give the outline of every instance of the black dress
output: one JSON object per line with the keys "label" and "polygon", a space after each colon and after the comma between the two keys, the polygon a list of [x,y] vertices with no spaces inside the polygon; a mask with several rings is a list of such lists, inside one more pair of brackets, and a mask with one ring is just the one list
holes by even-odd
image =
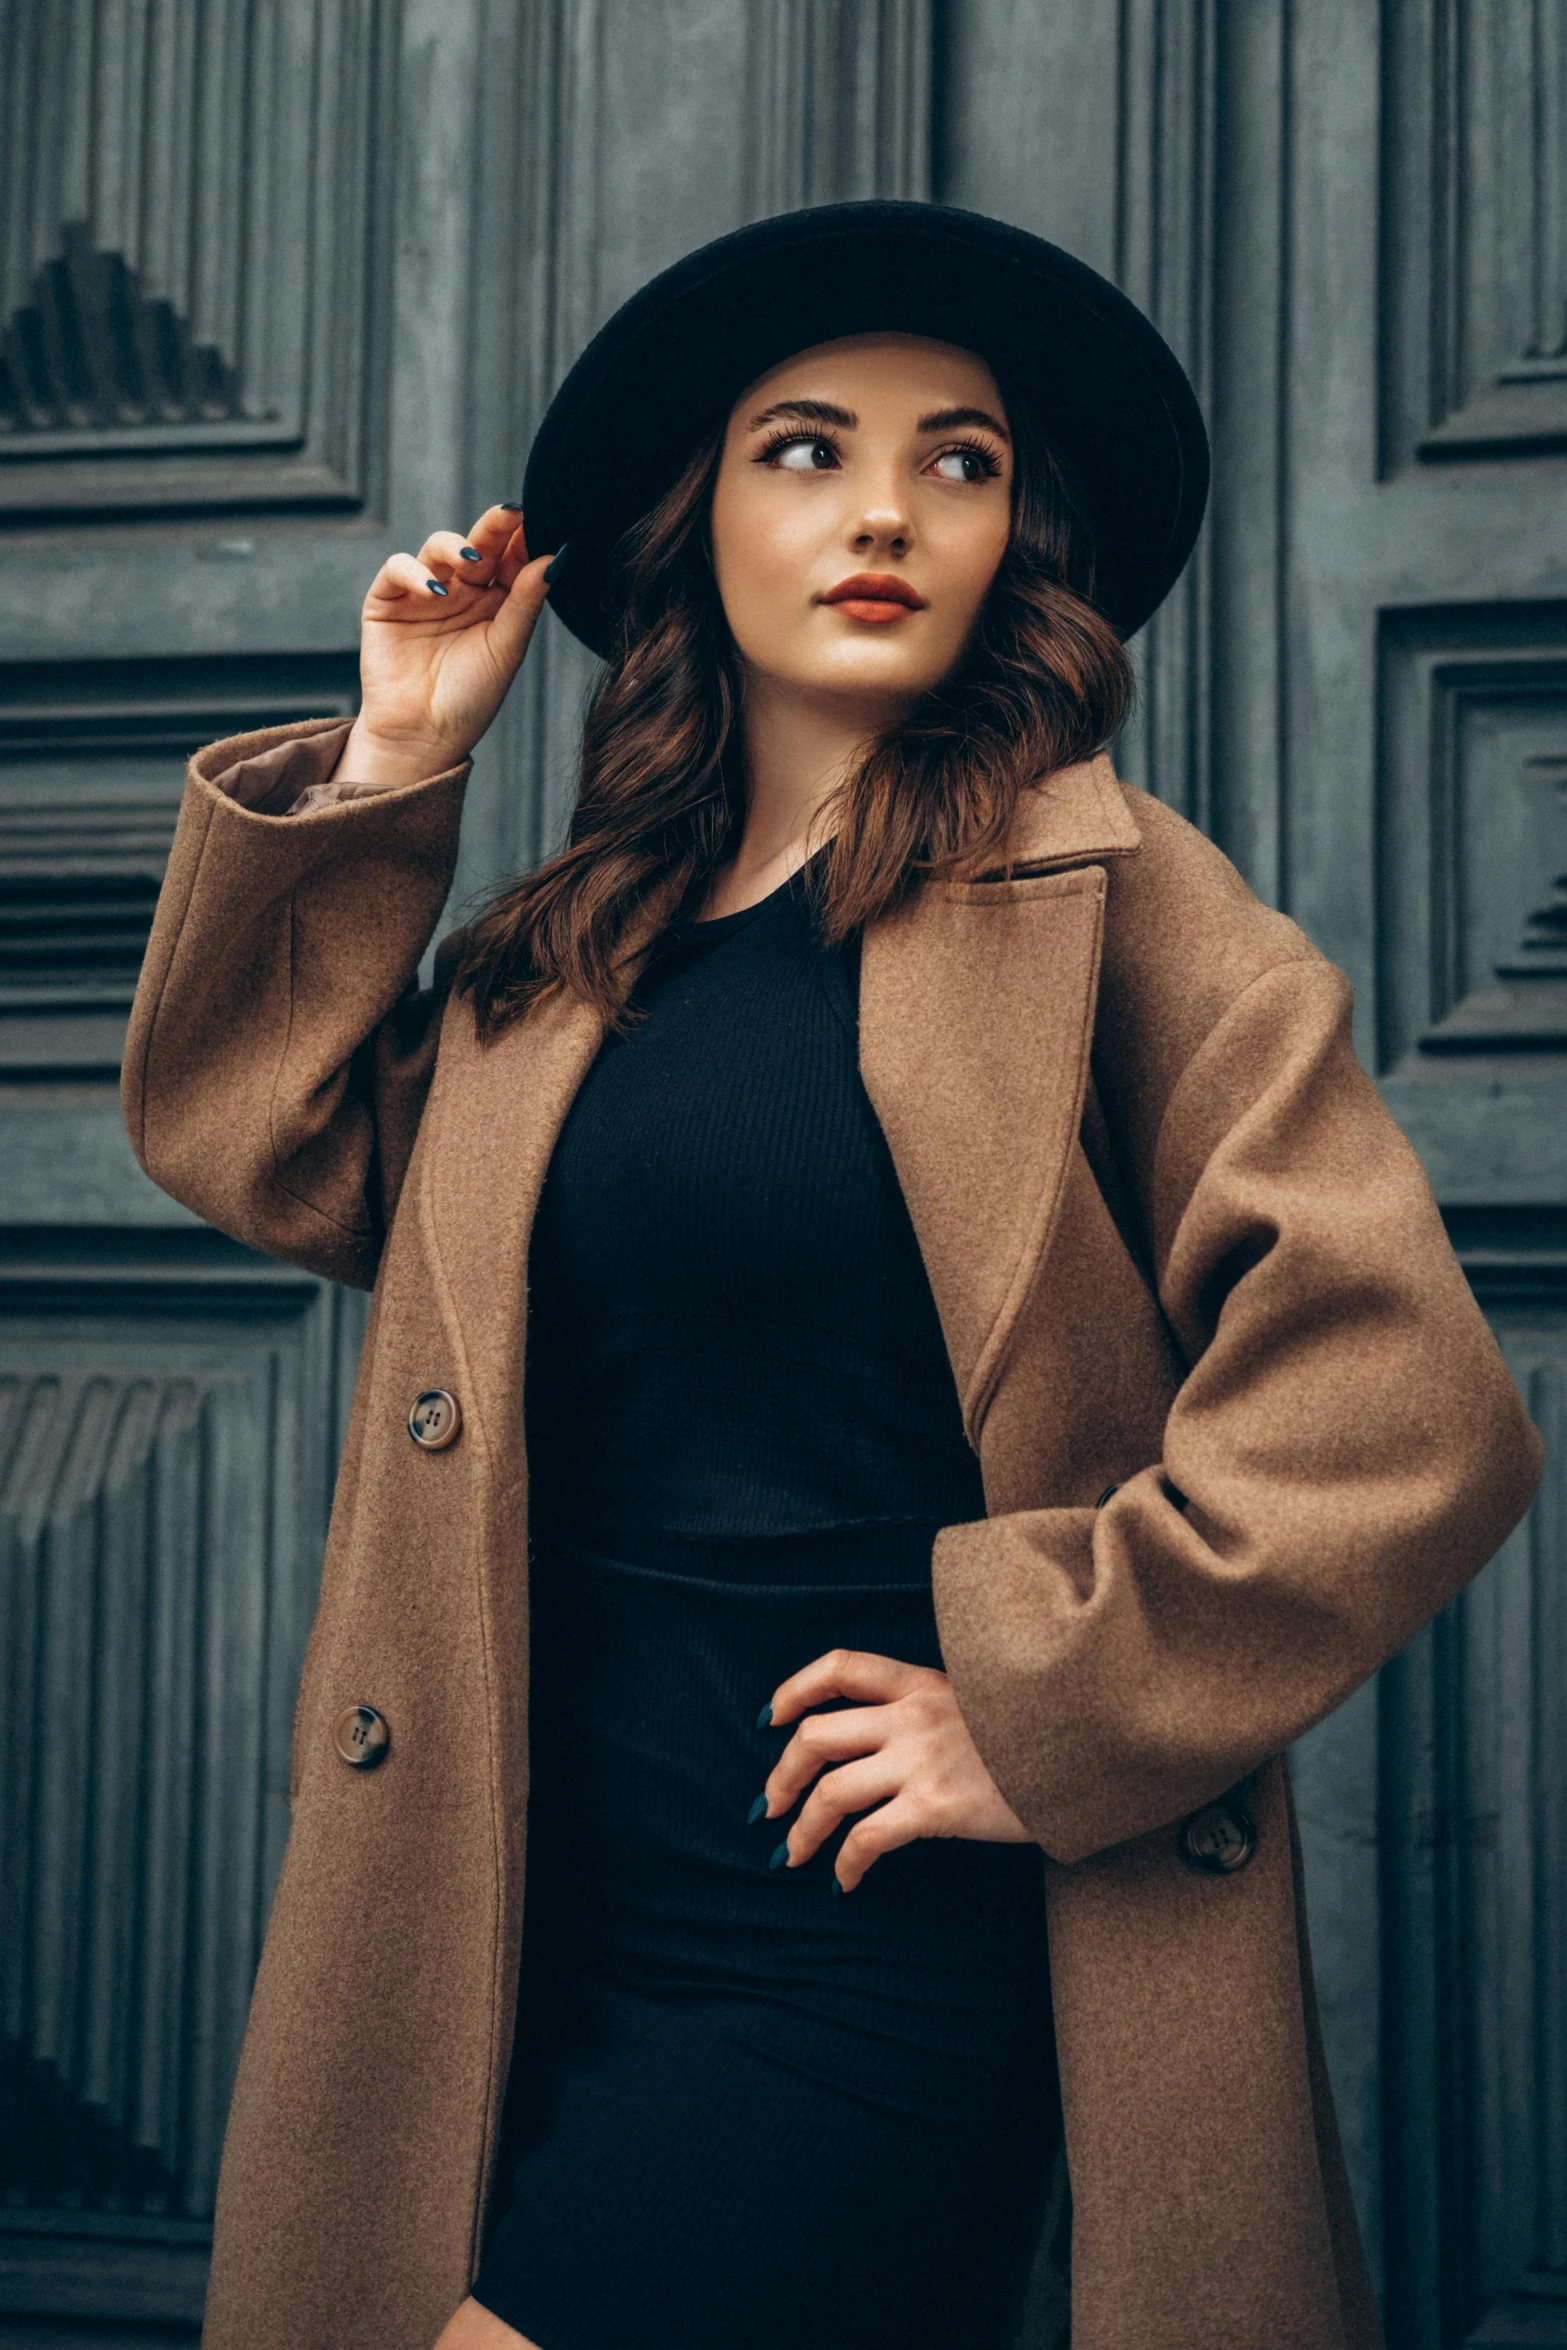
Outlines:
{"label": "black dress", "polygon": [[847,1896],[830,1881],[839,1835],[798,1869],[769,1865],[789,1820],[749,1824],[748,1809],[792,1730],[757,1725],[776,1683],[830,1647],[846,1645],[940,1666],[929,1576],[935,1531],[985,1511],[934,1304],[888,1149],[857,1072],[857,955],[823,945],[799,874],[755,907],[665,934],[637,986],[640,1026],[605,1043],[566,1118],[542,1192],[531,1249],[527,1429],[531,1484],[529,1841],[521,2001],[497,2203],[474,2297],[544,2350],[993,2350],[1026,2253],[1030,2210],[1058,2128],[1040,1854],[1035,1846],[926,1839],[881,1857]]}

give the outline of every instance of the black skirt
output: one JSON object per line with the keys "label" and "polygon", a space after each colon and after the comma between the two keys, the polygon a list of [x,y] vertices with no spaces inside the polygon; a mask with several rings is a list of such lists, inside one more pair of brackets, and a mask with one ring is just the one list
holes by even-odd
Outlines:
{"label": "black skirt", "polygon": [[557,1541],[533,1559],[529,1827],[523,1977],[497,2199],[474,2297],[544,2350],[995,2350],[1024,2275],[1041,2178],[1059,2133],[1044,1917],[1043,1857],[1036,1846],[927,1839],[880,1857],[849,1895],[830,1883],[840,1832],[799,1868],[769,1866],[790,1818],[748,1825],[747,1812],[794,1726],[758,1728],[757,1712],[780,1680],[832,1646],[853,1646],[939,1667],[929,1568],[932,1526],[924,1524],[769,1542],[666,1544],[632,1562]]}

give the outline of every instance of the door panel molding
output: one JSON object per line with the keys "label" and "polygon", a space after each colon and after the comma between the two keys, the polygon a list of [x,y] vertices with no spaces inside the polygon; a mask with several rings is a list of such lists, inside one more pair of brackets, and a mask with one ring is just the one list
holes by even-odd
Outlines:
{"label": "door panel molding", "polygon": [[[32,2103],[0,2189],[0,2238],[92,2227],[126,2243],[204,2242],[229,2096],[263,1929],[287,1832],[291,1714],[367,1302],[196,1228],[163,1234],[10,1231],[0,1234],[0,1672],[0,1809],[8,1824],[0,1883],[0,2038],[9,2084]],[[47,2246],[31,2266],[3,2243],[42,2293]]]}
{"label": "door panel molding", "polygon": [[1553,0],[1383,0],[1384,176],[1382,220],[1384,307],[1381,362],[1382,466],[1513,458],[1567,450],[1567,21]]}
{"label": "door panel molding", "polygon": [[775,0],[747,11],[744,131],[744,218],[755,219],[815,204],[873,196],[930,197],[935,0],[887,0],[878,8],[845,9],[834,0]]}
{"label": "door panel molding", "polygon": [[0,49],[16,69],[6,99],[12,131],[10,232],[0,247],[0,516],[45,518],[294,507],[356,510],[371,493],[369,459],[385,394],[385,174],[395,149],[388,0],[178,0],[158,9],[100,0],[64,12],[3,0]]}
{"label": "door panel molding", "polygon": [[1476,1057],[1567,1052],[1567,929],[1558,877],[1567,869],[1567,607],[1512,604],[1384,612],[1379,629],[1379,684],[1377,993],[1379,1066],[1384,1075],[1436,1056],[1455,1066]]}
{"label": "door panel molding", "polygon": [[1430,2344],[1567,2343],[1567,1712],[1567,1584],[1560,1570],[1567,1533],[1567,1215],[1524,1233],[1477,1214],[1454,1234],[1514,1375],[1549,1448],[1547,1481],[1530,1515],[1479,1579],[1383,1672],[1379,1702],[1379,1850],[1382,1892],[1384,2213],[1391,2350]]}

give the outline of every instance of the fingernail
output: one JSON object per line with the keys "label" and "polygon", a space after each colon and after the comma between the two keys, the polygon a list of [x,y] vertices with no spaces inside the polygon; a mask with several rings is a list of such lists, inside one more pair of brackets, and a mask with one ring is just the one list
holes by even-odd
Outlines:
{"label": "fingernail", "polygon": [[833,1892],[839,1895],[843,1894],[848,1890],[837,1877],[834,1871],[830,1879]]}
{"label": "fingernail", "polygon": [[756,1727],[762,1729],[771,1725],[773,1711],[772,1702],[768,1701],[761,1709],[757,1718]]}
{"label": "fingernail", "polygon": [[449,593],[447,586],[433,579],[427,579],[426,585],[429,591],[445,598]]}
{"label": "fingernail", "polygon": [[779,1843],[770,1856],[769,1865],[770,1869],[777,1869],[786,1865],[789,1860],[789,1847],[786,1840]]}
{"label": "fingernail", "polygon": [[567,547],[564,542],[552,559],[545,571],[544,578],[546,585],[552,580],[564,559],[567,551]]}
{"label": "fingernail", "polygon": [[507,502],[502,501],[500,505],[500,510],[519,513],[523,511],[521,503]]}
{"label": "fingernail", "polygon": [[472,562],[479,562],[483,559],[479,551],[465,545],[459,551],[460,559]]}
{"label": "fingernail", "polygon": [[768,1807],[768,1800],[765,1790],[756,1797],[749,1810],[747,1817],[747,1824],[753,1824],[765,1815]]}

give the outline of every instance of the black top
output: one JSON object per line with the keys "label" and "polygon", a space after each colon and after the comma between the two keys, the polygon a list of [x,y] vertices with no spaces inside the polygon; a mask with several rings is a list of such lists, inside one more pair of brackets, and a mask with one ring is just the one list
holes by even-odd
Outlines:
{"label": "black top", "polygon": [[564,1121],[541,1194],[531,1246],[527,1395],[533,1523],[631,1558],[650,1545],[868,1529],[865,1521],[952,1523],[984,1515],[984,1499],[932,1295],[890,1153],[857,1069],[858,939],[830,948],[819,935],[803,871],[749,909],[665,932],[634,989],[640,1024],[606,1039]]}
{"label": "black top", "polygon": [[1058,2134],[1042,1858],[1037,1846],[929,1836],[883,1854],[847,1899],[833,1891],[845,1820],[798,1866],[754,1798],[794,1731],[759,1711],[783,1678],[838,1645],[941,1670],[930,1555],[937,1526],[983,1515],[981,1488],[923,1266],[886,1145],[857,1073],[855,955],[824,948],[799,877],[752,909],[663,938],[636,989],[642,1024],[603,1045],[561,1128],[534,1224],[527,1402],[535,1542],[528,1570],[528,1868],[501,2200],[473,2295],[529,2341],[581,2350],[797,2350],[939,2350],[1001,2343],[1026,2269],[1043,2169]]}

